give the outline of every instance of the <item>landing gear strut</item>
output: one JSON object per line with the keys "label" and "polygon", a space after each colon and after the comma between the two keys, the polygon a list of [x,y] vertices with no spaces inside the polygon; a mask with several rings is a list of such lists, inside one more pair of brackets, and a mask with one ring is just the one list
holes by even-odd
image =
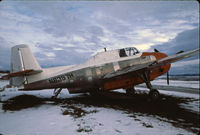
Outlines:
{"label": "landing gear strut", "polygon": [[55,88],[53,94],[55,95],[51,97],[53,98],[51,99],[56,99],[59,94],[62,90],[62,88]]}
{"label": "landing gear strut", "polygon": [[143,70],[142,73],[138,74],[139,77],[145,82],[147,87],[150,91],[149,92],[149,96],[151,100],[156,101],[159,97],[160,95],[158,90],[157,89],[153,89],[150,81],[150,71],[148,70]]}

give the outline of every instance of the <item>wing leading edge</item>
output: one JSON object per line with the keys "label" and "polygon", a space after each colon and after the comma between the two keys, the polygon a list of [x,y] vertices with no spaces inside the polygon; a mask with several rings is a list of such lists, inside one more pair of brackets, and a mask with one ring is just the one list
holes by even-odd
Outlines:
{"label": "wing leading edge", "polygon": [[115,72],[109,73],[104,76],[103,79],[108,79],[112,78],[125,74],[133,72],[136,72],[143,69],[151,70],[155,68],[161,67],[162,66],[167,65],[174,62],[190,57],[191,57],[200,52],[200,49],[197,49],[195,50],[184,52],[170,56],[157,60],[153,62],[149,62],[144,64],[142,64],[131,66],[127,68],[122,69]]}
{"label": "wing leading edge", "polygon": [[163,58],[159,60],[154,64],[149,67],[152,68],[153,68],[166,65],[172,63],[173,63],[180,60],[190,57],[191,57],[200,52],[200,49],[195,49],[195,50],[184,52],[170,56]]}

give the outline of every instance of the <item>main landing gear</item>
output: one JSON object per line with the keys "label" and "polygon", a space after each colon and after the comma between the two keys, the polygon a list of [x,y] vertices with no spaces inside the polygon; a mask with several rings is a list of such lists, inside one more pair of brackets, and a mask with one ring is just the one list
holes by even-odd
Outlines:
{"label": "main landing gear", "polygon": [[59,95],[62,90],[62,88],[55,88],[53,94],[55,95],[51,97],[53,98],[51,99],[56,99],[58,95]]}
{"label": "main landing gear", "polygon": [[153,88],[150,81],[150,71],[148,70],[143,70],[142,73],[138,74],[139,77],[145,82],[147,87],[150,91],[149,92],[149,96],[152,101],[154,101],[158,100],[158,99],[160,95],[158,90],[157,89],[153,89]]}
{"label": "main landing gear", "polygon": [[133,87],[131,88],[127,88],[126,90],[126,94],[129,95],[134,95],[135,93],[135,88]]}

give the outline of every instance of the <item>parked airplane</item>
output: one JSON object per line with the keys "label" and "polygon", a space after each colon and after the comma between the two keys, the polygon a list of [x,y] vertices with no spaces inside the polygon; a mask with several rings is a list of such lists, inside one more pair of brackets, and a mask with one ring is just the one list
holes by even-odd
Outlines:
{"label": "parked airplane", "polygon": [[3,76],[2,79],[10,79],[10,85],[15,86],[22,90],[26,91],[31,90],[54,89],[54,98],[56,98],[63,88],[67,88],[70,93],[81,93],[88,92],[93,93],[112,90],[121,88],[126,90],[127,94],[134,94],[134,86],[142,83],[146,83],[147,88],[150,90],[149,94],[152,99],[155,100],[159,97],[159,92],[151,86],[151,81],[157,77],[169,72],[170,64],[177,61],[194,55],[199,53],[200,49],[198,49],[186,52],[180,52],[172,56],[167,56],[166,54],[162,53],[155,49],[154,52],[140,52],[134,47],[124,48],[115,50],[111,50],[99,53],[92,57],[84,63],[79,65],[62,66],[58,67],[48,68],[41,68],[27,45],[18,45],[11,48],[11,65],[10,74]]}

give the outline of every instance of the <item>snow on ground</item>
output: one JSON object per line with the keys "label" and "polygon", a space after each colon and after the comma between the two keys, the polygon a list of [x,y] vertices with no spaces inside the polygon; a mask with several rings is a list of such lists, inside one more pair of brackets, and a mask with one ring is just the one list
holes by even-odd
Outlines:
{"label": "snow on ground", "polygon": [[153,117],[145,116],[137,116],[139,114],[135,114],[137,117],[136,121],[132,118],[128,117],[128,115],[127,114],[123,114],[123,112],[114,110],[112,109],[104,109],[104,108],[98,113],[92,114],[91,116],[87,116],[86,119],[88,119],[93,118],[95,121],[95,123],[101,123],[100,126],[95,127],[92,129],[96,129],[94,132],[94,134],[107,134],[105,135],[117,134],[132,135],[130,134],[141,135],[154,135],[158,134],[160,135],[178,134],[183,134],[185,133],[190,134],[182,129],[173,127],[171,124],[164,122],[162,122],[158,120]]}
{"label": "snow on ground", "polygon": [[[53,92],[52,90],[30,91],[19,91],[15,88],[6,88],[5,91],[0,92],[0,113],[0,135],[42,135],[46,134],[51,135],[64,135],[68,134],[72,135],[76,134],[85,135],[99,135],[103,134],[108,135],[116,135],[120,134],[127,135],[175,135],[179,134],[190,135],[196,134],[196,132],[193,132],[180,127],[174,126],[175,125],[169,122],[174,120],[172,120],[155,115],[148,115],[144,113],[139,112],[129,113],[125,110],[119,110],[107,107],[89,106],[85,106],[80,103],[76,103],[66,104],[64,103],[54,104],[53,101],[48,102],[35,106],[19,110],[3,110],[3,106],[4,102],[13,97],[26,94],[30,95],[34,95],[41,98],[50,98]],[[166,91],[159,91],[163,94],[176,97],[187,98],[195,99],[191,102],[179,104],[181,107],[189,110],[199,114],[199,95],[195,94],[182,93],[178,92]],[[181,83],[188,87],[197,88],[198,81],[191,82],[183,81],[182,82],[176,81],[171,81],[170,85],[178,86],[182,86]],[[83,95],[81,94],[70,95],[67,90],[63,90],[58,98],[61,99],[68,99],[76,97],[80,97]],[[161,85],[159,84],[165,85],[163,80],[157,80],[152,83]],[[8,84],[8,82],[6,81],[0,81],[0,88]],[[79,110],[80,116],[75,116],[72,114]],[[148,89],[144,88],[137,87],[137,89],[145,91]],[[199,131],[199,127],[195,130]]]}
{"label": "snow on ground", "polygon": [[[169,82],[169,86],[175,86],[179,87],[177,86],[183,87],[194,88],[198,88],[199,90],[199,81],[189,81],[175,80],[170,80]],[[151,82],[153,86],[154,85],[159,85],[168,86],[167,83],[167,81],[163,79],[158,79],[154,80]]]}
{"label": "snow on ground", "polygon": [[20,111],[12,112],[14,111],[2,112],[0,114],[0,125],[1,123],[0,129],[0,133],[4,135],[42,135],[46,134],[50,135],[75,134],[75,130],[76,126],[72,124],[73,122],[70,117],[67,117],[63,115],[61,115],[60,108],[59,106],[45,105],[40,106],[42,107],[38,107],[26,109]]}
{"label": "snow on ground", "polygon": [[[43,106],[26,109],[19,111],[14,112],[12,111],[4,112],[0,112],[0,133],[7,135],[42,135],[46,134],[51,135],[62,135],[69,134],[71,135],[80,133],[81,134],[92,134],[99,135],[103,134],[108,135],[119,134],[134,135],[132,134],[139,135],[155,135],[157,134],[162,135],[183,134],[192,135],[193,133],[188,132],[180,128],[174,128],[171,124],[166,122],[162,122],[153,117],[145,116],[137,116],[138,120],[133,120],[135,119],[129,117],[121,111],[117,111],[112,109],[98,108],[93,108],[99,112],[90,114],[82,118],[75,119],[67,115],[62,115],[59,106],[45,105],[41,105]],[[85,133],[80,131],[85,130]]]}

